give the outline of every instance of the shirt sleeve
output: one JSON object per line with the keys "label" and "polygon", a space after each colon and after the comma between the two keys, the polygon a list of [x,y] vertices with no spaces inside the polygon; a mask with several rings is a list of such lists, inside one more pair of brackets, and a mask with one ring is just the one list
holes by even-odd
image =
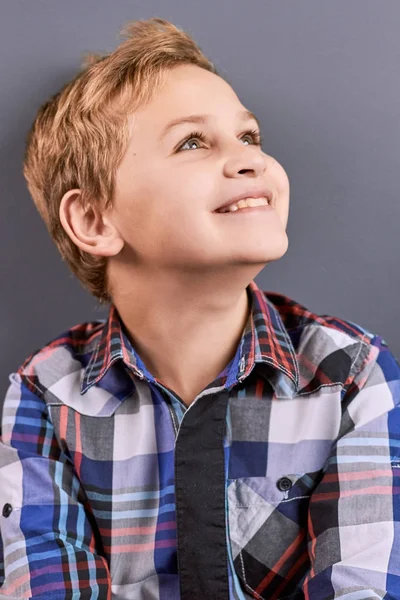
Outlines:
{"label": "shirt sleeve", "polygon": [[308,549],[311,567],[303,583],[304,596],[306,600],[326,600],[339,598],[343,600],[367,600],[371,599],[400,600],[400,365],[381,336],[372,336],[370,351],[361,370],[353,379],[342,399],[342,415],[339,435],[323,468],[323,475],[310,499],[308,515]]}
{"label": "shirt sleeve", "polygon": [[91,524],[90,512],[85,494],[71,460],[64,452],[57,441],[45,402],[25,385],[19,374],[13,373],[10,377],[11,384],[7,391],[3,408],[2,429],[0,445],[0,597],[9,600],[20,600],[29,598],[45,600],[109,600],[111,596],[110,576],[107,561],[96,552],[96,541]]}

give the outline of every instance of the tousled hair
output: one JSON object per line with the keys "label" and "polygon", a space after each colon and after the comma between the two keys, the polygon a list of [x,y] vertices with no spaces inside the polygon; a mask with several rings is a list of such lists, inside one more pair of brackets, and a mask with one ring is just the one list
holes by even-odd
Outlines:
{"label": "tousled hair", "polygon": [[179,65],[192,64],[217,74],[216,68],[190,36],[172,23],[160,18],[128,22],[119,34],[127,38],[111,53],[103,55],[86,54],[80,72],[40,107],[27,137],[23,171],[33,201],[64,261],[83,286],[103,304],[112,303],[107,274],[107,258],[90,254],[80,249],[67,234],[60,221],[59,210],[62,198],[67,191],[76,188],[81,190],[80,202],[85,210],[96,204],[106,210],[113,206],[114,186],[116,170],[125,152],[129,140],[128,115],[147,104],[161,86],[168,71]]}

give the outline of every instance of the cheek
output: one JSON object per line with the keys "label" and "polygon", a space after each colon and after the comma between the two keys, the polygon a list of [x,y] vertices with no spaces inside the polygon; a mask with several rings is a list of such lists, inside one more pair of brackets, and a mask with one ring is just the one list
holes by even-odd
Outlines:
{"label": "cheek", "polygon": [[282,227],[286,230],[287,226],[289,213],[288,210],[288,203],[282,203],[282,201],[278,207],[277,206],[277,211],[279,220],[282,224]]}
{"label": "cheek", "polygon": [[200,154],[201,150],[184,150],[181,155],[176,156],[176,161],[172,160],[171,161],[160,179],[166,194],[171,197],[183,198],[193,202],[199,201],[203,198],[218,197],[218,183],[221,179],[221,175],[211,163],[202,160]]}
{"label": "cheek", "polygon": [[[190,156],[178,157],[176,162],[167,162],[166,166],[155,163],[148,165],[135,165],[136,175],[132,172],[123,173],[124,177],[120,179],[120,185],[117,189],[118,207],[118,227],[125,240],[132,240],[135,235],[144,240],[152,232],[162,237],[177,231],[181,237],[205,227],[213,207],[223,193],[218,187],[218,177],[213,176],[212,172]],[[132,183],[132,177],[135,181],[134,187]]]}
{"label": "cheek", "polygon": [[126,205],[118,214],[116,225],[120,234],[128,245],[136,250],[149,256],[161,252],[168,254],[178,247],[188,249],[199,244],[210,230],[210,217],[208,209],[210,202],[203,198],[194,198],[180,190],[180,195],[170,188],[155,197]]}
{"label": "cheek", "polygon": [[274,181],[277,194],[277,198],[276,211],[283,226],[286,228],[288,220],[289,212],[290,190],[290,183],[286,172],[280,163],[271,157],[271,160],[269,166],[269,172],[270,176]]}

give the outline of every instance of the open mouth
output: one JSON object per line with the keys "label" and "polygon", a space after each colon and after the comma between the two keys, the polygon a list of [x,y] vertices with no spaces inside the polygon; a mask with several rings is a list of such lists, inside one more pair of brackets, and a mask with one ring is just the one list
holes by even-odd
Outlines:
{"label": "open mouth", "polygon": [[248,198],[244,200],[239,200],[239,201],[228,206],[214,211],[215,213],[224,214],[251,213],[263,212],[266,210],[271,210],[272,208],[271,203],[268,198],[264,197],[265,198]]}

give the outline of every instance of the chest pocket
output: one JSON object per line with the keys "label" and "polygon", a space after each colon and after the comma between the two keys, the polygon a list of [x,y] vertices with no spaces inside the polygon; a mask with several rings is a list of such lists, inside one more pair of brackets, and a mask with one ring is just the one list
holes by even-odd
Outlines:
{"label": "chest pocket", "polygon": [[270,477],[244,477],[230,481],[227,489],[229,512],[229,528],[231,547],[235,570],[245,591],[257,599],[282,598],[290,597],[291,600],[304,597],[301,587],[305,576],[310,567],[307,548],[307,529],[308,507],[311,493],[318,483],[322,474],[318,472],[288,473]]}

